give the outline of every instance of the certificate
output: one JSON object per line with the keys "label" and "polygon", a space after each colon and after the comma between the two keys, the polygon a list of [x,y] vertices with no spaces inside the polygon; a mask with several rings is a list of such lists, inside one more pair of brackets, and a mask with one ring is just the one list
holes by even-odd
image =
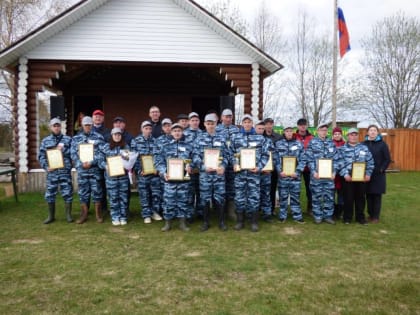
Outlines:
{"label": "certificate", "polygon": [[204,151],[204,164],[206,168],[211,169],[217,169],[219,166],[220,159],[219,161],[220,153],[220,149],[210,148],[205,148]]}
{"label": "certificate", "polygon": [[64,168],[64,163],[62,151],[59,149],[49,149],[45,152],[47,153],[48,167],[51,169],[59,169]]}
{"label": "certificate", "polygon": [[263,169],[262,170],[262,171],[266,171],[269,172],[273,171],[274,168],[273,167],[272,152],[269,152],[269,159],[267,163]]}
{"label": "certificate", "polygon": [[107,157],[106,160],[107,160],[108,174],[111,177],[120,176],[125,175],[125,172],[123,164],[122,157],[118,155],[117,156]]}
{"label": "certificate", "polygon": [[82,143],[84,144],[79,144],[79,158],[82,163],[86,162],[90,162],[94,160],[94,144],[88,143]]}
{"label": "certificate", "polygon": [[171,158],[167,160],[167,174],[169,178],[169,180],[176,181],[180,181],[184,180],[184,161],[183,159],[175,158]]}
{"label": "certificate", "polygon": [[154,165],[153,155],[142,155],[141,157],[141,161],[142,165],[143,175],[146,175],[155,174],[156,172]]}
{"label": "certificate", "polygon": [[358,181],[363,182],[365,179],[365,175],[366,163],[364,162],[353,162],[352,165],[352,181]]}
{"label": "certificate", "polygon": [[284,156],[282,159],[282,170],[285,174],[287,176],[291,176],[296,173],[296,161],[297,161],[296,157],[290,156]]}
{"label": "certificate", "polygon": [[318,168],[317,166],[318,174],[320,179],[331,179],[332,175],[333,168],[332,159],[319,159],[317,160]]}
{"label": "certificate", "polygon": [[248,169],[255,169],[256,165],[256,149],[254,148],[250,148],[252,149],[241,149],[240,152],[240,168],[244,170]]}

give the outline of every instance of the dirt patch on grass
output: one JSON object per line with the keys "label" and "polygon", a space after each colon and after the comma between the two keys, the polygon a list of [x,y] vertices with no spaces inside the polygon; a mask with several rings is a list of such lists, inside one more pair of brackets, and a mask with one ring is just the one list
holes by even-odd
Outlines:
{"label": "dirt patch on grass", "polygon": [[17,240],[13,240],[12,243],[15,244],[39,244],[44,242],[43,240],[37,239],[21,239]]}
{"label": "dirt patch on grass", "polygon": [[201,253],[197,251],[193,251],[193,252],[186,253],[185,256],[188,257],[197,257],[201,256]]}
{"label": "dirt patch on grass", "polygon": [[386,230],[380,230],[378,231],[382,234],[388,234],[390,233]]}
{"label": "dirt patch on grass", "polygon": [[288,235],[296,235],[301,234],[301,231],[298,229],[291,227],[285,227],[284,229],[284,233]]}

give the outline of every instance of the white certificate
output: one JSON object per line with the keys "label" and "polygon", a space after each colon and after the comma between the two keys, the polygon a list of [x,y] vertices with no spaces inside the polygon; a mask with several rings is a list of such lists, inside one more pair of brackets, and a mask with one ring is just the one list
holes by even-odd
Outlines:
{"label": "white certificate", "polygon": [[64,164],[63,155],[61,149],[49,149],[46,151],[47,155],[48,165],[50,169],[60,169],[64,168]]}
{"label": "white certificate", "polygon": [[206,168],[212,169],[216,169],[219,167],[220,159],[219,160],[220,154],[220,149],[210,148],[205,148],[204,151],[204,164]]}
{"label": "white certificate", "polygon": [[88,143],[82,143],[84,144],[79,144],[79,158],[82,163],[86,162],[90,162],[94,160],[94,144]]}
{"label": "white certificate", "polygon": [[245,169],[255,169],[256,165],[256,149],[254,148],[250,148],[252,149],[241,149],[240,152],[240,168],[244,170]]}
{"label": "white certificate", "polygon": [[170,181],[180,181],[184,180],[184,160],[182,159],[175,158],[171,158],[167,160],[167,174],[169,178]]}
{"label": "white certificate", "polygon": [[119,176],[125,175],[125,172],[123,164],[122,157],[118,155],[117,156],[107,157],[108,174],[110,177]]}
{"label": "white certificate", "polygon": [[262,171],[266,171],[269,172],[273,171],[274,168],[273,167],[272,153],[270,150],[269,155],[269,159],[267,163],[263,169],[262,170]]}

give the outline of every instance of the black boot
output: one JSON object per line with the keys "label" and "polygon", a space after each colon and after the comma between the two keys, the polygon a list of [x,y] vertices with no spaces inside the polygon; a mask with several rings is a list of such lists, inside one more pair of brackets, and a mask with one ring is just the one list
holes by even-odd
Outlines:
{"label": "black boot", "polygon": [[237,213],[237,222],[235,226],[234,227],[235,230],[239,230],[243,229],[244,225],[244,213]]}
{"label": "black boot", "polygon": [[66,219],[68,223],[74,222],[73,221],[73,219],[71,214],[72,210],[72,203],[66,203],[65,205],[65,209]]}
{"label": "black boot", "polygon": [[218,213],[219,219],[219,229],[223,231],[225,231],[228,229],[225,223],[225,216],[226,214],[225,209],[223,205],[218,205],[220,204],[215,203],[215,206]]}
{"label": "black boot", "polygon": [[187,226],[186,222],[186,218],[179,218],[179,224],[180,222],[179,227],[180,229],[185,232],[189,231],[191,229]]}
{"label": "black boot", "polygon": [[162,233],[163,232],[166,232],[170,230],[171,228],[171,220],[165,220],[165,224],[163,228],[161,228]]}
{"label": "black boot", "polygon": [[253,212],[251,218],[251,231],[254,232],[258,232],[259,229],[258,224],[258,212]]}
{"label": "black boot", "polygon": [[203,222],[200,229],[203,232],[208,230],[210,226],[209,223],[209,205],[208,203],[204,206],[203,213]]}
{"label": "black boot", "polygon": [[48,203],[48,209],[49,215],[47,219],[42,223],[46,224],[49,224],[55,221],[55,203]]}

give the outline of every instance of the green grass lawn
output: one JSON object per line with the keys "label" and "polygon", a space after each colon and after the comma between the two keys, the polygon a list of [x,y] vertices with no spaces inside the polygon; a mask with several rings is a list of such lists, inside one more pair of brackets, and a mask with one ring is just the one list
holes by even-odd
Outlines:
{"label": "green grass lawn", "polygon": [[[184,233],[175,229],[166,234],[159,231],[163,223],[157,222],[146,226],[138,216],[138,197],[132,198],[131,209],[137,215],[125,227],[112,227],[109,218],[102,224],[96,224],[92,211],[86,225],[66,224],[61,198],[58,204],[58,221],[49,225],[41,224],[48,213],[41,193],[19,195],[19,203],[15,203],[13,197],[0,200],[0,314],[324,314],[420,314],[420,173],[397,173],[388,175],[388,192],[384,198],[381,224],[364,226],[357,224],[315,225],[306,217],[307,225],[298,225],[291,221],[284,223],[260,223],[260,233],[251,233],[247,224],[246,229],[238,232],[232,229],[233,222],[229,222],[228,232],[219,232],[214,221],[211,229],[204,233],[199,232],[199,223],[194,223],[190,232]],[[75,205],[74,218],[79,214]]]}

